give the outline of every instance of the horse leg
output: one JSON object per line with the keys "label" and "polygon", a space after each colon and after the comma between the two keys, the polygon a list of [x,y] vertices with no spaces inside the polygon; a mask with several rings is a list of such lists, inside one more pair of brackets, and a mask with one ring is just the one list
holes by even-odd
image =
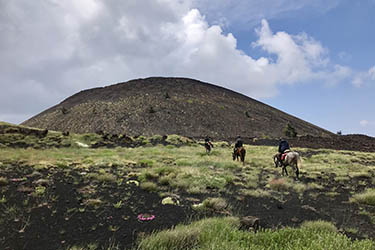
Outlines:
{"label": "horse leg", "polygon": [[241,160],[243,164],[244,166],[245,164],[245,158],[246,152],[242,152],[241,156]]}
{"label": "horse leg", "polygon": [[288,173],[286,167],[288,166],[283,166],[283,171],[284,171],[286,176],[288,176]]}
{"label": "horse leg", "polygon": [[299,178],[299,170],[298,166],[295,166],[295,172],[297,181]]}

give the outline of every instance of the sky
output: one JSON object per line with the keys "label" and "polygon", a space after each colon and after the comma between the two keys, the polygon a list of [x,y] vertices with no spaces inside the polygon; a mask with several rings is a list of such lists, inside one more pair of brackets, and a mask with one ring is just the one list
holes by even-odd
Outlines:
{"label": "sky", "polygon": [[340,131],[344,134],[364,134],[375,137],[375,31],[375,0],[215,0],[84,0],[0,0],[0,120],[18,124],[84,89],[105,86],[134,79],[154,76],[177,77],[188,77],[222,86],[246,95],[332,132]]}

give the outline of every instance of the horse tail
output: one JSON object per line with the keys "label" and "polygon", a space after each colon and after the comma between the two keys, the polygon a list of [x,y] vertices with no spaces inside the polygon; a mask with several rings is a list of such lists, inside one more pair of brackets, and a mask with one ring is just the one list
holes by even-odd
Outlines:
{"label": "horse tail", "polygon": [[297,157],[297,166],[300,170],[302,167],[302,160],[300,156],[298,154]]}

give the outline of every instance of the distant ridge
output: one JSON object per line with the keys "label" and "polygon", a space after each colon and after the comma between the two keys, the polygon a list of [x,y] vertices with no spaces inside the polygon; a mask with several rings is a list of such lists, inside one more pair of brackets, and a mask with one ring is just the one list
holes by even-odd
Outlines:
{"label": "distant ridge", "polygon": [[333,133],[283,112],[244,95],[235,92],[215,85],[187,78],[174,78],[152,77],[150,78],[133,80],[100,88],[95,88],[82,91],[66,99],[59,104],[50,108],[22,123],[27,126],[60,131],[69,131],[79,133],[85,133],[102,131],[114,134],[125,134],[133,136],[142,135],[153,135],[176,134],[196,138],[201,138],[207,135],[217,139],[231,139],[238,135],[246,137],[269,137],[276,138],[284,136],[283,129],[288,123],[297,130],[298,135],[331,136]]}

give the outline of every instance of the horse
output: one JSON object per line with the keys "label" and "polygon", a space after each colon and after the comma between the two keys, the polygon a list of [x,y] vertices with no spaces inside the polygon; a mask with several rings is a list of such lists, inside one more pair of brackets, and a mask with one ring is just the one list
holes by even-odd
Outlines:
{"label": "horse", "polygon": [[296,176],[297,181],[299,178],[299,169],[301,168],[302,164],[301,158],[299,154],[298,153],[293,151],[288,151],[290,152],[285,153],[285,158],[282,160],[280,159],[279,154],[274,155],[273,159],[275,164],[275,167],[282,167],[282,175],[284,175],[284,172],[288,177],[288,173],[286,169],[287,166],[291,166],[294,169]]}
{"label": "horse", "polygon": [[245,162],[246,151],[244,147],[240,147],[235,149],[232,155],[233,156],[233,160],[234,160],[238,159],[236,160],[238,161],[240,157],[242,163],[243,163],[244,166]]}
{"label": "horse", "polygon": [[207,141],[204,143],[205,150],[206,148],[206,153],[209,154],[210,153],[212,148],[213,148],[213,144],[211,142]]}

